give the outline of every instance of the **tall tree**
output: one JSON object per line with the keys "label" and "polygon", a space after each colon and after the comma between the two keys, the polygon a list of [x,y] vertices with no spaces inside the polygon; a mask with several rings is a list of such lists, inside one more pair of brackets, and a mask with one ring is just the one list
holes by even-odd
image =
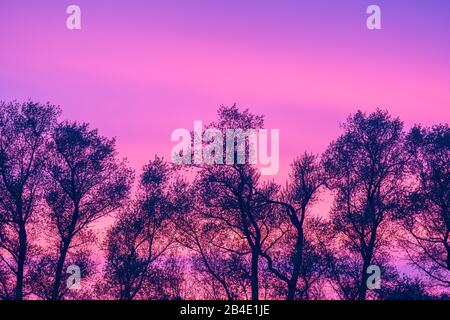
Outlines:
{"label": "tall tree", "polygon": [[[283,251],[289,254],[288,265],[285,264],[282,269],[277,267],[270,254],[269,250],[262,252],[268,263],[269,270],[275,274],[281,281],[285,282],[287,289],[286,299],[293,300],[300,291],[300,297],[304,298],[308,298],[308,290],[311,286],[311,282],[305,277],[319,264],[313,265],[307,262],[312,262],[315,254],[312,242],[305,238],[305,226],[308,212],[313,204],[317,200],[320,188],[325,184],[325,176],[322,167],[318,160],[317,156],[306,153],[295,160],[291,166],[290,181],[277,199],[264,198],[269,203],[280,206],[283,217],[281,219],[286,221],[291,234],[291,241],[284,244]],[[303,276],[302,288],[299,291],[298,285],[299,279]],[[286,245],[290,248],[286,250]],[[319,280],[316,276],[315,280]]]}
{"label": "tall tree", "polygon": [[213,168],[205,170],[198,181],[199,192],[201,192],[201,207],[203,211],[203,218],[209,221],[207,225],[209,236],[212,236],[211,245],[219,249],[219,254],[233,258],[239,255],[242,262],[240,269],[242,273],[241,277],[248,279],[251,299],[258,300],[260,296],[260,279],[259,275],[261,267],[261,254],[281,238],[278,234],[279,229],[273,226],[278,222],[274,219],[273,211],[256,191],[256,187],[268,197],[272,197],[272,190],[261,190],[262,187],[258,187],[258,178],[252,167],[239,165],[231,165],[231,167]]}
{"label": "tall tree", "polygon": [[408,232],[410,239],[403,242],[411,262],[438,285],[450,288],[450,155],[450,129],[448,125],[438,125],[431,128],[413,127],[407,137],[407,149],[412,158],[409,167],[415,183],[413,191],[409,195],[409,201],[407,207],[406,214],[403,218],[403,225]]}
{"label": "tall tree", "polygon": [[[24,297],[24,276],[26,272],[26,262],[30,245],[28,232],[30,223],[34,217],[42,192],[42,176],[46,158],[45,146],[60,110],[49,104],[44,105],[30,101],[25,103],[0,103],[0,260],[3,270],[8,269],[15,277],[14,298],[21,301]],[[9,291],[6,281],[2,281],[5,291]],[[12,292],[4,292],[7,296],[11,296]]]}
{"label": "tall tree", "polygon": [[329,178],[328,186],[336,192],[336,196],[332,216],[333,227],[346,246],[342,250],[347,250],[349,254],[356,257],[352,260],[358,268],[358,274],[354,276],[354,285],[358,293],[358,299],[362,300],[366,299],[367,291],[368,267],[377,260],[377,256],[388,238],[384,231],[388,229],[388,222],[393,213],[397,210],[400,204],[405,166],[407,162],[407,156],[404,151],[404,141],[403,124],[398,118],[392,119],[386,111],[379,110],[368,115],[360,111],[349,117],[343,127],[346,132],[330,145],[324,155],[323,163]]}
{"label": "tall tree", "polygon": [[48,145],[48,151],[50,158],[47,168],[49,179],[46,191],[46,199],[50,212],[50,219],[56,230],[58,247],[57,252],[57,258],[52,285],[51,296],[53,300],[62,299],[62,278],[66,261],[70,250],[77,236],[87,229],[96,221],[120,208],[127,198],[132,183],[133,173],[123,162],[118,160],[116,152],[114,139],[110,139],[100,136],[96,130],[91,130],[87,124],[81,124],[65,122],[57,126],[53,133],[51,141]]}
{"label": "tall tree", "polygon": [[121,214],[119,219],[109,231],[106,242],[107,256],[107,262],[105,268],[105,281],[104,285],[110,295],[123,300],[131,300],[137,298],[180,298],[180,290],[173,290],[171,295],[163,283],[165,280],[171,289],[179,287],[180,278],[176,272],[169,273],[170,270],[164,267],[165,263],[175,266],[176,262],[167,255],[173,248],[175,230],[171,221],[171,216],[182,210],[189,210],[190,201],[186,192],[187,184],[176,177],[175,170],[161,158],[155,157],[144,169],[135,201]]}
{"label": "tall tree", "polygon": [[[227,138],[227,145],[234,144],[234,164],[208,164],[200,166],[200,170],[195,184],[199,200],[198,205],[202,211],[203,217],[216,227],[210,229],[210,233],[216,231],[212,244],[224,254],[233,257],[240,256],[242,261],[247,262],[242,269],[242,277],[249,280],[252,300],[258,300],[260,295],[260,259],[264,246],[269,246],[274,237],[272,237],[272,226],[274,222],[271,208],[258,193],[265,193],[269,197],[274,191],[271,187],[265,188],[259,183],[259,176],[249,157],[245,157],[244,161],[238,161],[238,150],[244,150],[246,156],[252,148],[247,138],[232,140]],[[219,120],[210,124],[208,128],[214,128],[220,131],[222,137],[226,137],[228,129],[243,130],[253,130],[263,128],[263,117],[254,115],[247,110],[241,111],[235,106],[229,107],[222,106],[219,110]],[[225,154],[222,162],[227,163]],[[227,146],[223,144],[223,151]],[[206,146],[210,142],[204,142]]]}

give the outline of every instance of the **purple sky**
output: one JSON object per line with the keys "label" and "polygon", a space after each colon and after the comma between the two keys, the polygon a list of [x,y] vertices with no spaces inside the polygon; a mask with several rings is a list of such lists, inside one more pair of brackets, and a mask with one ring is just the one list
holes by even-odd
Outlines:
{"label": "purple sky", "polygon": [[[280,178],[284,177],[291,159],[304,151],[321,152],[339,133],[339,123],[358,108],[369,112],[379,106],[402,118],[408,126],[419,122],[427,125],[450,120],[450,1],[427,0],[365,1],[222,1],[80,1],[18,1],[0,0],[0,100],[29,99],[61,105],[64,119],[87,121],[107,136],[117,136],[120,154],[128,158],[133,167],[138,169],[157,153],[169,158],[171,148],[170,133],[177,128],[192,128],[194,119],[206,123],[213,119],[220,104],[235,104],[266,115],[266,128],[280,128],[281,167]],[[80,5],[82,13],[82,31],[66,30],[66,7],[71,4]],[[366,27],[366,9],[369,4],[378,4],[382,11],[382,30],[369,31]]]}

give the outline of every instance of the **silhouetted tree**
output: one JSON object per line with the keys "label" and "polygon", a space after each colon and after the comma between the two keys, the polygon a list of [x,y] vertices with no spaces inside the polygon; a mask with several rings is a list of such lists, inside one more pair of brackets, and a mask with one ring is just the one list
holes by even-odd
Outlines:
{"label": "silhouetted tree", "polygon": [[259,271],[260,257],[264,247],[273,241],[272,232],[273,217],[270,209],[262,199],[255,191],[258,183],[258,176],[251,167],[239,165],[226,166],[205,169],[202,173],[197,185],[201,194],[201,208],[204,218],[210,222],[206,225],[208,236],[213,238],[209,242],[218,249],[218,254],[232,258],[238,255],[242,258],[249,258],[241,269],[243,277],[249,280],[251,291],[251,298],[256,301],[259,297]]}
{"label": "silhouetted tree", "polygon": [[[15,277],[14,299],[22,300],[24,296],[24,281],[27,257],[30,246],[28,230],[33,218],[42,195],[42,176],[46,158],[45,144],[55,123],[59,112],[58,108],[49,104],[44,105],[30,101],[22,104],[14,102],[8,103],[0,102],[0,261],[4,275],[6,270]],[[10,297],[13,295],[9,286],[12,282],[2,279],[0,288],[3,292],[2,296]]]}
{"label": "silhouetted tree", "polygon": [[[265,193],[268,198],[275,191],[272,186],[264,187],[259,182],[259,175],[247,156],[242,164],[238,164],[238,149],[244,144],[245,154],[249,153],[251,146],[247,138],[240,140],[234,140],[234,164],[216,165],[207,164],[201,167],[196,183],[197,190],[204,218],[215,224],[215,228],[208,232],[217,231],[213,243],[222,253],[227,252],[233,256],[238,255],[247,260],[246,267],[242,267],[242,277],[247,278],[250,284],[252,300],[259,300],[259,286],[260,256],[266,246],[270,246],[272,241],[276,241],[277,237],[271,232],[276,229],[271,227],[275,221],[270,206],[261,198],[260,193]],[[219,110],[219,120],[208,126],[220,130],[224,138],[228,129],[252,130],[262,128],[263,124],[263,117],[254,115],[245,110],[241,112],[235,105],[231,107],[222,106]],[[226,163],[226,154],[222,163]]]}
{"label": "silhouetted tree", "polygon": [[137,297],[146,298],[182,298],[178,296],[172,296],[158,291],[157,287],[161,288],[163,279],[170,279],[172,289],[180,286],[175,283],[180,281],[179,277],[174,277],[177,272],[169,274],[163,264],[168,261],[164,256],[174,246],[174,231],[170,216],[183,209],[185,196],[183,190],[185,183],[181,180],[174,178],[175,171],[160,158],[155,156],[155,160],[149,162],[141,176],[137,199],[131,204],[129,209],[124,211],[114,226],[109,230],[106,243],[107,249],[107,262],[105,268],[105,290],[114,297],[125,300],[131,300]]}
{"label": "silhouetted tree", "polygon": [[[97,297],[127,300],[138,299],[305,299],[337,298],[350,300],[379,299],[447,299],[450,286],[450,228],[449,201],[450,159],[450,130],[447,124],[426,128],[417,125],[405,136],[402,122],[381,109],[368,115],[360,111],[346,119],[343,134],[327,148],[320,161],[318,156],[306,153],[295,159],[285,187],[261,178],[250,156],[252,145],[248,134],[263,127],[264,117],[233,107],[220,106],[218,119],[205,127],[215,130],[216,135],[201,138],[200,144],[216,161],[221,150],[224,164],[210,163],[210,159],[183,166],[170,165],[157,156],[145,166],[131,199],[133,173],[117,155],[115,141],[101,136],[87,125],[69,122],[57,123],[59,109],[49,104],[0,102],[0,299],[91,299],[95,291]],[[95,222],[113,213],[116,218],[103,240],[105,252],[98,257],[103,266],[102,279],[94,277],[98,266],[92,257],[92,245],[97,239]],[[427,276],[419,278],[400,276],[390,253],[394,249],[403,249],[413,265]],[[329,218],[313,215],[313,208],[326,186],[332,191],[335,200]],[[70,290],[66,285],[66,268],[74,264],[81,268],[83,290]],[[368,292],[368,267],[374,263],[381,268],[381,288]],[[230,139],[225,139],[229,129],[238,129],[243,136],[234,138],[233,164],[227,164]],[[191,156],[198,160],[198,138],[192,132]],[[181,171],[189,166],[193,171]]]}
{"label": "silhouetted tree", "polygon": [[214,237],[216,225],[207,221],[201,213],[202,209],[197,210],[188,211],[174,217],[174,223],[178,231],[177,242],[184,246],[196,254],[192,257],[195,270],[206,276],[206,287],[211,288],[211,299],[219,299],[224,296],[230,300],[236,299],[239,295],[239,285],[235,285],[236,281],[232,278],[234,270],[230,270],[230,262],[232,259],[219,252],[218,248],[213,245],[212,241]]}
{"label": "silhouetted tree", "polygon": [[412,158],[409,167],[414,179],[413,191],[409,193],[409,201],[403,217],[403,225],[411,237],[403,242],[411,262],[437,284],[450,288],[450,215],[449,211],[450,205],[450,128],[446,125],[439,125],[431,128],[414,127],[409,133],[407,137],[408,144],[407,148]]}
{"label": "silhouetted tree", "polygon": [[[281,263],[274,262],[268,249],[261,254],[266,258],[269,270],[275,274],[280,280],[286,283],[287,288],[287,292],[286,296],[288,300],[293,300],[299,292],[301,298],[307,298],[312,278],[308,278],[311,272],[322,264],[312,243],[305,238],[305,223],[307,216],[307,212],[317,199],[319,190],[325,183],[325,176],[322,168],[315,155],[306,153],[295,160],[291,167],[292,171],[290,175],[290,180],[285,189],[281,193],[279,199],[271,199],[264,197],[265,201],[269,203],[281,206],[282,215],[281,219],[285,220],[289,229],[292,229],[290,237],[293,241],[287,243],[283,243],[283,251],[289,255],[285,260],[282,268],[286,269],[285,272],[279,267],[275,266]],[[298,286],[299,278],[303,278],[302,288],[299,290]]]}
{"label": "silhouetted tree", "polygon": [[348,119],[344,125],[345,133],[330,145],[324,155],[323,163],[329,177],[328,185],[336,194],[335,203],[331,215],[334,230],[339,234],[339,238],[345,245],[339,249],[341,254],[346,251],[356,257],[341,262],[345,264],[351,263],[351,270],[359,269],[357,275],[352,275],[358,294],[358,299],[362,300],[366,299],[368,274],[367,269],[370,265],[378,260],[377,255],[385,255],[389,253],[381,251],[389,237],[386,232],[389,226],[388,222],[393,213],[398,209],[403,191],[402,184],[407,157],[404,151],[404,144],[403,123],[398,119],[393,119],[384,111],[379,110],[369,115],[359,111]]}
{"label": "silhouetted tree", "polygon": [[52,286],[51,299],[61,299],[65,283],[62,282],[63,270],[70,249],[80,245],[76,239],[94,222],[120,208],[127,198],[131,185],[133,174],[117,157],[114,140],[100,136],[96,130],[90,130],[88,124],[81,124],[64,122],[55,129],[47,149],[50,156],[49,163],[47,167],[49,178],[45,196],[50,212],[50,220],[57,232],[58,251]]}

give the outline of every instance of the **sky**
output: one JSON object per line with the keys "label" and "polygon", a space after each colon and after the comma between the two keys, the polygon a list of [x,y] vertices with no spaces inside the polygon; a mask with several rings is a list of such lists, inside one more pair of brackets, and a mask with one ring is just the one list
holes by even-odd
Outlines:
{"label": "sky", "polygon": [[[138,170],[156,154],[169,158],[174,143],[170,141],[171,132],[177,128],[193,129],[195,119],[207,123],[215,119],[218,106],[236,104],[241,108],[249,108],[252,113],[266,115],[265,128],[280,128],[280,173],[276,179],[284,179],[294,157],[306,151],[320,153],[342,132],[338,125],[358,109],[370,112],[380,107],[401,118],[409,128],[414,123],[430,125],[449,121],[450,114],[450,1],[428,0],[365,1],[361,0],[269,1],[206,1],[202,0],[182,1],[122,1],[78,0],[18,1],[0,0],[0,100],[32,100],[60,105],[63,111],[62,119],[88,122],[103,135],[116,138],[120,156],[127,157],[132,167]],[[376,3],[381,9],[382,30],[368,30],[366,26],[366,7]],[[66,25],[66,7],[76,3],[81,9],[81,30],[67,30]]]}

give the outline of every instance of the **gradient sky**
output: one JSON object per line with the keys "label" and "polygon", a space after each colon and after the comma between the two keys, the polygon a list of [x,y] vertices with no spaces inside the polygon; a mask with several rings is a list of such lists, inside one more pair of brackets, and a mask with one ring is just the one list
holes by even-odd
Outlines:
{"label": "gradient sky", "polygon": [[[49,101],[62,107],[64,119],[89,122],[104,135],[117,137],[119,151],[137,170],[157,153],[169,158],[171,148],[170,135],[175,128],[192,128],[194,120],[212,121],[219,105],[236,103],[266,117],[266,128],[280,128],[281,165],[280,178],[284,177],[292,157],[304,151],[321,152],[340,132],[339,123],[359,108],[369,112],[380,106],[404,120],[407,127],[415,123],[431,124],[449,121],[450,115],[450,0],[343,1],[235,1],[148,1],[108,1],[90,0],[20,1],[0,0],[0,99],[24,101],[28,98],[42,102]],[[80,5],[82,12],[82,31],[66,30],[66,7],[71,4]],[[369,31],[366,27],[366,9],[369,4],[378,4],[382,11],[382,30]]]}

